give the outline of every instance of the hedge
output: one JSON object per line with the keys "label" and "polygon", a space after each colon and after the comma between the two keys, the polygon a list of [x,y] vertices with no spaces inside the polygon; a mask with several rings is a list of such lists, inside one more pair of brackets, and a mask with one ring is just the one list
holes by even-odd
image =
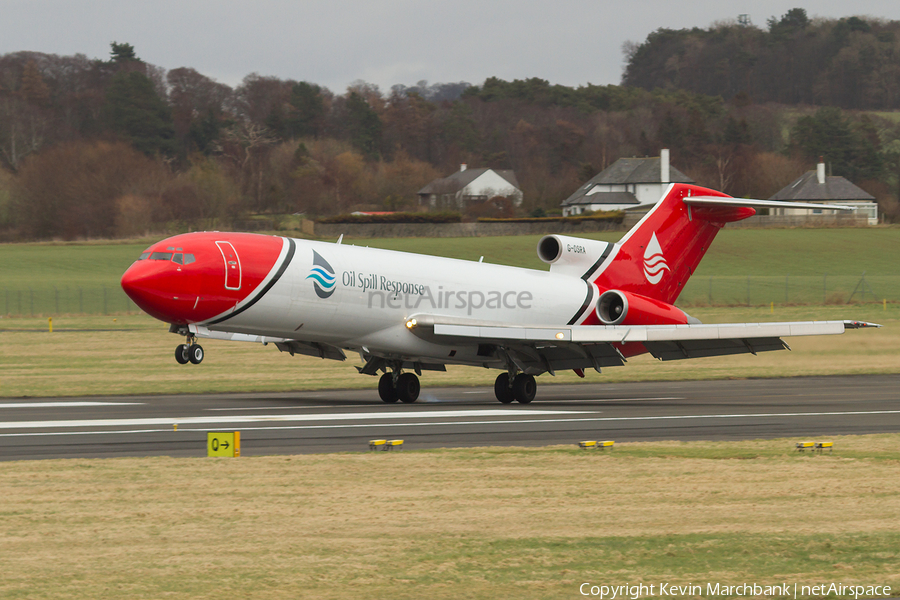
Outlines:
{"label": "hedge", "polygon": [[506,218],[481,218],[477,219],[478,222],[493,223],[529,223],[552,222],[572,222],[595,221],[607,221],[615,223],[622,223],[624,219],[624,211],[609,211],[589,215],[564,217],[560,216],[540,217]]}
{"label": "hedge", "polygon": [[396,213],[377,215],[356,215],[346,214],[318,219],[317,223],[328,224],[361,223],[359,224],[376,223],[458,223],[462,221],[462,214],[450,212],[434,213],[405,213],[400,212]]}

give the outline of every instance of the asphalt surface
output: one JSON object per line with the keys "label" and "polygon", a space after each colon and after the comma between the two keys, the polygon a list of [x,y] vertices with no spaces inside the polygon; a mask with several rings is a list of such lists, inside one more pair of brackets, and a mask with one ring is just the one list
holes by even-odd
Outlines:
{"label": "asphalt surface", "polygon": [[406,449],[500,445],[538,446],[592,440],[638,441],[659,440],[730,440],[787,437],[806,437],[900,432],[900,375],[748,380],[539,386],[537,399],[529,405],[501,405],[487,388],[423,388],[419,401],[412,405],[382,403],[373,390],[203,395],[0,399],[0,460],[132,456],[205,456],[208,431],[240,431],[243,456],[367,450],[369,439],[404,439]]}

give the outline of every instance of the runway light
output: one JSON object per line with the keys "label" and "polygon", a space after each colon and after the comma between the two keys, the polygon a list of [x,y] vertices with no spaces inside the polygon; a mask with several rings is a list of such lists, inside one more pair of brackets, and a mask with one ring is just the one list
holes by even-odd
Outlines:
{"label": "runway light", "polygon": [[386,443],[386,440],[369,440],[369,448],[371,452],[376,450],[383,449]]}
{"label": "runway light", "polygon": [[613,449],[615,442],[610,440],[611,441],[604,441],[598,442],[598,447],[600,450],[604,450],[608,448]]}
{"label": "runway light", "polygon": [[389,451],[394,450],[402,450],[404,441],[405,440],[399,439],[395,440],[388,440],[385,449]]}
{"label": "runway light", "polygon": [[799,452],[803,452],[807,449],[813,449],[815,446],[814,442],[805,441],[807,442],[797,442],[796,447]]}
{"label": "runway light", "polygon": [[826,449],[831,453],[833,449],[833,442],[816,442],[815,448],[818,453],[822,453]]}
{"label": "runway light", "polygon": [[415,318],[408,320],[406,323],[406,327],[411,330],[417,326],[417,322]]}
{"label": "runway light", "polygon": [[579,447],[583,449],[589,449],[594,448],[598,445],[596,441],[582,441],[580,442],[579,443]]}

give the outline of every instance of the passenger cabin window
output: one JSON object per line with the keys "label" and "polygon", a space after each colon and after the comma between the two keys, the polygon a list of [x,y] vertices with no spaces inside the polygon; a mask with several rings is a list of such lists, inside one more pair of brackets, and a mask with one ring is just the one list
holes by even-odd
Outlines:
{"label": "passenger cabin window", "polygon": [[150,256],[150,252],[143,252],[138,259],[138,261],[144,260],[148,258]]}
{"label": "passenger cabin window", "polygon": [[154,252],[149,256],[150,260],[165,260],[167,261],[172,259],[172,252]]}

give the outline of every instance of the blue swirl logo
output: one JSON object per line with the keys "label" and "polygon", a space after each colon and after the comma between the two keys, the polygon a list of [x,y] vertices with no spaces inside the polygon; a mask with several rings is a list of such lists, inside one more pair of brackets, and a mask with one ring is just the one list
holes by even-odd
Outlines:
{"label": "blue swirl logo", "polygon": [[305,279],[312,279],[315,291],[317,296],[324,299],[329,297],[335,292],[336,278],[334,270],[328,262],[323,257],[313,250],[313,265],[309,274]]}

